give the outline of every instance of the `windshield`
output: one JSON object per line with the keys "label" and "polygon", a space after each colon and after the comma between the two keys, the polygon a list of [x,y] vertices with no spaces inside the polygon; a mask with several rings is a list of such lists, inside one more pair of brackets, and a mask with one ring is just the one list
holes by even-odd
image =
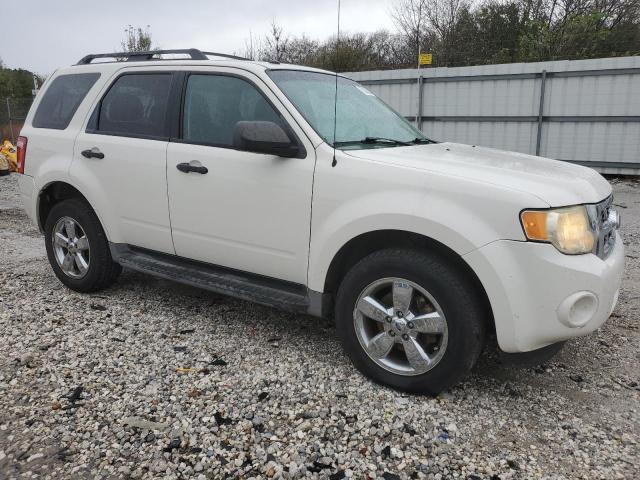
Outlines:
{"label": "windshield", "polygon": [[[292,70],[272,70],[267,73],[314,129],[328,144],[343,149],[353,149],[386,147],[425,142],[429,141],[424,135],[377,97],[359,84],[343,77],[337,76],[337,106],[336,103],[336,75]],[[337,113],[334,132],[334,119]]]}

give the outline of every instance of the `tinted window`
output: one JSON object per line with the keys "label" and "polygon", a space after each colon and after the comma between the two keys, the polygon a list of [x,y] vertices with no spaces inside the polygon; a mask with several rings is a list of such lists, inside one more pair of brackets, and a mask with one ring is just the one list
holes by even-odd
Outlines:
{"label": "tinted window", "polygon": [[282,122],[278,114],[263,96],[251,83],[236,77],[212,75],[191,75],[188,80],[184,103],[183,128],[183,138],[190,141],[223,146],[233,146],[233,130],[238,121],[271,121],[283,126]]}
{"label": "tinted window", "polygon": [[172,74],[142,74],[138,75],[128,74],[120,77],[109,90],[101,102],[97,130],[102,132],[127,136],[142,136],[165,137],[165,122]]}
{"label": "tinted window", "polygon": [[45,92],[35,114],[32,124],[34,128],[44,128],[64,130],[68,126],[78,107],[90,89],[101,75],[98,73],[87,73],[85,74],[76,74],[62,75],[55,78]]}

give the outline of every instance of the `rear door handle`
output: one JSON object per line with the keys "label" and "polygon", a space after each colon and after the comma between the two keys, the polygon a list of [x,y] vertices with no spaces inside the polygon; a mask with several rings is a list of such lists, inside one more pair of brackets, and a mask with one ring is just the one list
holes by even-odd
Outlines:
{"label": "rear door handle", "polygon": [[208,168],[207,168],[203,166],[198,166],[192,165],[188,163],[180,163],[176,165],[176,167],[179,171],[186,173],[192,172],[201,174],[205,174],[208,173]]}
{"label": "rear door handle", "polygon": [[103,159],[105,155],[100,151],[98,147],[93,147],[93,148],[85,150],[83,150],[80,154],[86,158],[92,158]]}

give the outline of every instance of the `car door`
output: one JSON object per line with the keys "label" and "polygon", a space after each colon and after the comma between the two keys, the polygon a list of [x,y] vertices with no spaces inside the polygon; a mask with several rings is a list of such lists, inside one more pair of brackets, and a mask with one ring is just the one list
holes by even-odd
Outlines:
{"label": "car door", "polygon": [[[311,204],[315,152],[312,145],[279,102],[258,77],[240,70],[187,72],[184,85],[180,139],[169,144],[167,154],[167,168],[169,199],[173,239],[177,255],[213,264],[302,284],[306,283],[310,228]],[[304,158],[284,158],[274,155],[242,151],[233,147],[234,126],[240,121],[271,121],[291,130],[306,151]],[[182,172],[177,166],[184,163],[205,168],[208,173]]]}
{"label": "car door", "polygon": [[85,192],[101,220],[111,242],[128,244],[167,253],[174,253],[170,227],[167,196],[166,159],[170,98],[174,76],[171,72],[146,69],[127,71],[117,76],[96,104],[86,129],[77,136],[74,151],[74,159],[70,171],[71,179]]}

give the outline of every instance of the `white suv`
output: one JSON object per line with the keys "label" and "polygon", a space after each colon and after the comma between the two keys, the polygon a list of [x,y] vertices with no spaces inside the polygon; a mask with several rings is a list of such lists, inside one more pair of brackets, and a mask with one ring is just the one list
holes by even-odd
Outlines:
{"label": "white suv", "polygon": [[335,73],[298,66],[258,62],[193,50],[89,55],[74,66],[55,71],[37,96],[18,141],[20,188],[27,213],[45,234],[47,254],[56,276],[73,291],[90,292],[110,286],[124,267],[267,305],[319,316],[334,316],[343,345],[356,367],[376,381],[406,391],[435,394],[459,381],[475,364],[488,332],[495,331],[500,348],[507,353],[532,352],[535,359],[554,353],[565,340],[592,332],[606,320],[615,306],[625,259],[609,182],[589,168],[527,155],[429,140],[364,87]]}

